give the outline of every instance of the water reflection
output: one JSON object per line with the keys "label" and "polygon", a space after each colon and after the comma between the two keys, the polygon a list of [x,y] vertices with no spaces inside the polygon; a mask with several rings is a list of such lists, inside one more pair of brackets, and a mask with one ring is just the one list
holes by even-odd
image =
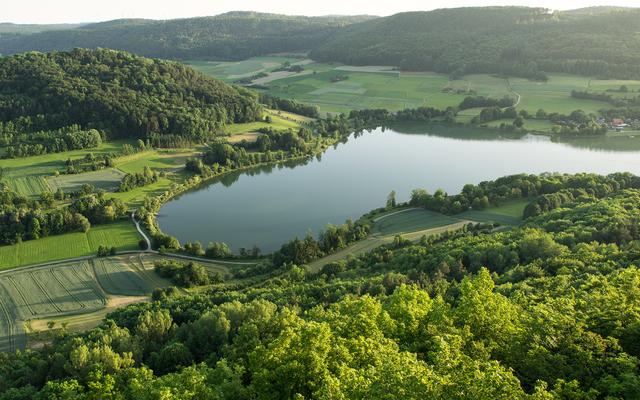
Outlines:
{"label": "water reflection", "polygon": [[411,189],[426,188],[432,192],[439,188],[454,194],[466,183],[475,183],[510,174],[553,172],[583,172],[608,173],[626,170],[640,175],[640,138],[594,138],[554,141],[547,137],[498,131],[407,124],[350,135],[349,140],[332,147],[322,155],[228,174],[193,191],[186,193],[163,206],[158,221],[164,231],[186,241],[200,240],[204,245],[211,241],[227,242],[233,249],[257,245],[267,252],[276,249],[285,241],[295,236],[302,236],[309,230],[316,233],[328,223],[341,223],[347,218],[356,218],[369,210],[384,205],[388,192],[395,190],[400,201],[407,200]]}

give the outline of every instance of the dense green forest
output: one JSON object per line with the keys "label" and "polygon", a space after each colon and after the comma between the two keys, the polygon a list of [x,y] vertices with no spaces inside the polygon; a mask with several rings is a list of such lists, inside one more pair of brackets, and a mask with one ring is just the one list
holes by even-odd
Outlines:
{"label": "dense green forest", "polygon": [[472,73],[495,73],[544,80],[547,72],[562,72],[594,76],[638,79],[640,75],[640,41],[636,34],[640,10],[609,7],[583,9],[566,12],[551,12],[547,9],[518,7],[470,8],[444,9],[426,12],[408,12],[380,18],[362,16],[346,17],[302,17],[244,12],[234,12],[217,16],[163,21],[141,20],[118,20],[81,26],[76,28],[28,34],[0,34],[0,54],[12,54],[35,50],[45,51],[103,47],[129,51],[145,56],[176,59],[237,60],[259,55],[287,52],[309,52],[312,58],[321,61],[337,61],[354,65],[391,65],[406,70],[431,70],[459,76]]}
{"label": "dense green forest", "polygon": [[54,50],[70,50],[77,47],[88,48],[110,48],[129,51],[138,54],[151,57],[189,59],[229,59],[238,60],[269,53],[306,51],[319,42],[326,40],[330,33],[344,25],[369,19],[369,17],[342,17],[338,16],[316,17],[289,16],[248,12],[234,12],[211,17],[203,17],[163,21],[143,20],[120,20],[86,25],[73,29],[52,31],[27,35],[0,35],[0,54],[11,54],[34,50],[46,52]]}
{"label": "dense green forest", "polygon": [[[639,397],[640,287],[639,252],[640,178],[629,174],[582,175],[519,175],[468,187],[463,195],[471,197],[483,191],[495,200],[528,194],[533,204],[543,204],[539,197],[562,193],[573,194],[526,219],[522,227],[505,230],[471,226],[414,243],[399,239],[364,255],[329,264],[316,273],[291,263],[236,272],[252,279],[217,284],[197,294],[182,295],[176,290],[162,291],[152,303],[139,303],[113,312],[101,326],[84,334],[61,334],[43,349],[0,355],[0,399],[252,399],[309,398],[504,399],[630,399]],[[188,284],[197,284],[203,272],[192,265],[157,265],[164,275],[188,274]]]}
{"label": "dense green forest", "polygon": [[[29,53],[0,59],[0,134],[4,143],[14,145],[23,144],[40,145],[39,151],[29,148],[26,155],[70,149],[69,140],[62,140],[61,135],[81,135],[72,126],[107,131],[110,137],[151,137],[168,133],[199,141],[212,136],[229,123],[254,121],[261,115],[261,108],[257,102],[257,96],[243,89],[237,89],[178,63],[145,58],[119,51],[75,49],[69,52]],[[156,137],[152,142],[163,142]],[[77,145],[70,148],[81,148]]]}
{"label": "dense green forest", "polygon": [[640,41],[636,34],[640,10],[634,9],[617,10],[605,8],[583,13],[551,13],[544,9],[517,7],[487,7],[476,8],[445,9],[428,12],[408,12],[348,26],[338,32],[311,52],[311,57],[321,61],[337,61],[354,65],[394,65],[406,70],[431,70],[459,76],[472,73],[498,73],[544,80],[546,72],[562,72],[595,76],[626,78],[640,78]]}

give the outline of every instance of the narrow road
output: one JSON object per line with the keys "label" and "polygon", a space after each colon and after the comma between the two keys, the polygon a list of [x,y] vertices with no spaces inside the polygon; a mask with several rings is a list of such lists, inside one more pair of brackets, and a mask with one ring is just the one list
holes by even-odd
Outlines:
{"label": "narrow road", "polygon": [[131,218],[135,225],[137,230],[144,239],[146,243],[146,247],[145,251],[148,252],[154,252],[152,248],[151,242],[149,238],[140,226],[139,222],[136,220],[135,215],[135,211],[133,211],[131,215]]}
{"label": "narrow road", "polygon": [[512,86],[511,85],[509,78],[506,78],[506,82],[509,90],[514,94],[517,96],[517,100],[512,107],[516,107],[520,104],[521,100],[521,96],[519,93],[515,92]]}
{"label": "narrow road", "polygon": [[165,256],[183,259],[222,264],[243,265],[253,265],[257,262],[250,262],[232,261],[216,259],[204,259],[200,257],[191,256],[187,255],[170,253],[161,253],[157,251],[152,249],[151,242],[150,238],[148,237],[146,233],[141,227],[139,223],[135,218],[135,210],[131,215],[132,220],[135,225],[137,230],[144,239],[146,243],[147,247],[143,252],[157,254],[161,254]]}
{"label": "narrow road", "polygon": [[[237,265],[255,265],[257,261],[253,262],[241,261],[235,261],[219,259],[211,259],[186,255],[170,253],[161,253],[151,248],[151,241],[138,222],[135,218],[135,211],[130,215],[137,229],[137,230],[146,242],[147,248],[144,250],[132,250],[118,251],[115,255],[140,254],[154,254],[169,257],[197,261],[207,263]],[[30,269],[42,267],[49,267],[76,262],[81,261],[86,261],[97,257],[94,255],[87,256],[83,256],[50,261],[34,264],[14,267],[6,270],[0,271],[0,275],[14,272],[19,269]]]}

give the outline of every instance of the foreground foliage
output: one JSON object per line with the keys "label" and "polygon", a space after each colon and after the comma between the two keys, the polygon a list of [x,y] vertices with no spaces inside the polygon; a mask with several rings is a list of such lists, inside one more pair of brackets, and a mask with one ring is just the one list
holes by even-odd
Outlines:
{"label": "foreground foliage", "polygon": [[[260,284],[222,284],[198,295],[180,296],[174,291],[153,303],[133,305],[113,313],[101,327],[82,335],[63,335],[42,350],[0,355],[0,398],[246,399],[307,398],[562,399],[619,399],[640,397],[639,363],[640,301],[639,239],[640,193],[634,176],[619,174],[607,178],[590,175],[537,177],[543,186],[583,191],[583,195],[528,219],[523,227],[507,231],[465,229],[413,244],[400,239],[360,257],[338,262],[313,275],[303,267],[288,264],[266,273],[256,267],[252,280]],[[624,179],[626,188],[613,188]]]}

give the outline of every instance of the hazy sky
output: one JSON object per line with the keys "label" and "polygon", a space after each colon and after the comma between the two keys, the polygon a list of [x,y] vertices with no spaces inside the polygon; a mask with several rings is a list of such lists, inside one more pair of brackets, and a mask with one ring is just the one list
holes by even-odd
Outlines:
{"label": "hazy sky", "polygon": [[0,0],[0,21],[19,23],[53,23],[102,21],[120,18],[141,18],[166,19],[196,16],[214,15],[233,10],[248,10],[296,15],[359,14],[388,15],[403,11],[428,10],[437,8],[488,5],[521,5],[545,7],[555,9],[568,9],[605,4],[614,5],[640,7],[640,0],[554,0],[376,0],[325,0],[319,1],[297,0],[232,0],[88,0]]}

